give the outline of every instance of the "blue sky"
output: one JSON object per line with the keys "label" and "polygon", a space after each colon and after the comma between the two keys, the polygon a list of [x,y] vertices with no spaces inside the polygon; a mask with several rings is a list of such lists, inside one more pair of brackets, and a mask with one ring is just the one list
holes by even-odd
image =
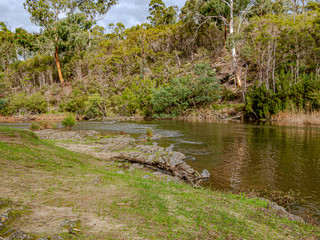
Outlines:
{"label": "blue sky", "polygon": [[[127,27],[129,27],[145,22],[146,18],[148,15],[148,7],[150,0],[119,0],[119,4],[113,7],[105,19],[99,22],[99,25],[103,26],[107,29],[108,24],[113,23],[122,22]],[[13,30],[18,27],[22,27],[31,32],[38,31],[38,27],[31,23],[30,21],[28,12],[24,9],[23,4],[26,0],[0,0],[0,20],[6,23],[9,29]],[[167,6],[176,5],[180,8],[185,4],[186,0],[162,0]]]}

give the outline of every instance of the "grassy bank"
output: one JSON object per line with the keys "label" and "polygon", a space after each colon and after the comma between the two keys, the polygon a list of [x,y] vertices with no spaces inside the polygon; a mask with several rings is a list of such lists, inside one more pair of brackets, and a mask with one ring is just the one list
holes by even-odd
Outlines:
{"label": "grassy bank", "polygon": [[187,184],[168,181],[142,169],[129,171],[125,164],[99,160],[91,156],[77,153],[58,147],[47,141],[41,140],[32,132],[0,127],[0,134],[0,199],[0,215],[11,209],[15,209],[9,213],[9,218],[0,229],[0,237],[8,237],[10,229],[19,229],[35,238],[46,236],[56,240],[58,235],[64,239],[248,239],[318,239],[320,235],[320,228],[297,222],[279,216],[274,210],[267,208],[268,203],[264,200],[238,195],[228,194],[193,188]]}

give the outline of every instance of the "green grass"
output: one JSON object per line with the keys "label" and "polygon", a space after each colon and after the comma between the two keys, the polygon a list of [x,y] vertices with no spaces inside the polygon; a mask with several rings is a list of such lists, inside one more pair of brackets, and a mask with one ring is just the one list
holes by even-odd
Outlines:
{"label": "green grass", "polygon": [[[93,232],[91,228],[87,226],[85,220],[81,222],[81,231],[76,238],[64,232],[59,233],[66,239],[133,239],[137,237],[144,239],[306,239],[320,239],[320,228],[315,226],[296,222],[280,217],[271,210],[267,209],[267,201],[255,198],[249,198],[244,194],[237,195],[211,191],[207,189],[195,188],[183,183],[169,182],[143,170],[135,170],[130,172],[117,164],[110,165],[109,163],[100,161],[88,155],[75,153],[56,146],[52,142],[40,140],[33,132],[0,127],[0,164],[6,167],[0,169],[0,180],[10,179],[20,175],[22,184],[27,177],[32,178],[29,185],[21,187],[13,181],[12,185],[7,181],[7,188],[14,186],[16,192],[13,199],[21,199],[21,206],[27,205],[31,200],[35,206],[71,207],[72,211],[80,215],[90,213],[100,219],[110,219],[111,226],[104,232]],[[10,204],[9,196],[3,196],[6,200],[0,208],[0,212]],[[23,212],[14,219],[19,224],[20,215],[27,216],[31,212]],[[25,174],[23,168],[33,169]],[[38,211],[36,207],[30,211]],[[145,179],[146,174],[151,178]],[[38,190],[32,186],[39,186]]]}

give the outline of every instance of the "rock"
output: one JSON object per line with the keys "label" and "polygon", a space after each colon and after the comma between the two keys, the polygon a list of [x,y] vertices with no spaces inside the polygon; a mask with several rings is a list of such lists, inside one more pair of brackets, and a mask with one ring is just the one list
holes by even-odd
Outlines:
{"label": "rock", "polygon": [[209,179],[210,177],[210,173],[207,169],[203,169],[203,172],[202,170],[200,177],[201,175],[201,178],[205,179]]}
{"label": "rock", "polygon": [[4,234],[5,235],[9,235],[9,237],[5,238],[7,240],[20,239],[29,240],[27,239],[31,239],[33,238],[29,235],[18,229],[19,230],[11,229],[9,231]]}
{"label": "rock", "polygon": [[156,159],[156,156],[154,155],[149,155],[147,161],[151,163],[152,162]]}
{"label": "rock", "polygon": [[64,240],[61,236],[57,235],[55,235],[50,239],[53,240]]}
{"label": "rock", "polygon": [[172,143],[167,149],[166,147],[166,151],[169,152],[173,151],[173,149],[174,145]]}
{"label": "rock", "polygon": [[5,222],[9,220],[10,216],[10,213],[15,209],[8,209],[5,213],[0,216],[0,223],[4,224]]}
{"label": "rock", "polygon": [[196,161],[196,158],[192,156],[187,156],[188,161],[189,160]]}
{"label": "rock", "polygon": [[288,220],[296,221],[301,223],[305,223],[305,222],[301,217],[288,213],[285,209],[285,208],[280,206],[273,202],[267,200],[268,202],[268,208],[274,210],[280,217],[284,217],[290,219]]}
{"label": "rock", "polygon": [[130,172],[134,171],[135,169],[136,171],[136,168],[132,166],[129,166],[131,167],[127,170]]}
{"label": "rock", "polygon": [[177,183],[180,183],[181,181],[182,180],[178,177],[173,177],[173,181]]}
{"label": "rock", "polygon": [[131,165],[128,171],[132,172],[133,171],[137,169],[142,169],[143,167],[143,165],[135,163]]}
{"label": "rock", "polygon": [[71,228],[71,229],[79,225],[80,224],[80,220],[78,219],[68,219],[64,220],[64,221],[60,223],[59,227],[62,228],[67,228],[67,229]]}
{"label": "rock", "polygon": [[163,138],[163,136],[158,134],[156,134],[150,139],[153,140],[161,140],[159,139]]}
{"label": "rock", "polygon": [[179,152],[172,152],[172,156],[170,158],[170,162],[169,160],[170,165],[175,166],[179,165],[180,164],[184,163],[184,159],[186,159],[185,155]]}

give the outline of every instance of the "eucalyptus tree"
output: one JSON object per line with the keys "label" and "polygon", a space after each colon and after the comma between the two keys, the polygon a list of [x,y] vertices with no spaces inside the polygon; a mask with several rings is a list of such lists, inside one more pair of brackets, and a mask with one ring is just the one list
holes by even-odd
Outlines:
{"label": "eucalyptus tree", "polygon": [[175,6],[166,7],[165,3],[161,0],[151,0],[149,4],[149,12],[150,16],[147,17],[147,18],[153,26],[164,25],[174,24],[176,22],[177,18],[177,12],[178,8],[179,7]]}
{"label": "eucalyptus tree", "polygon": [[106,15],[112,6],[116,4],[118,0],[27,0],[24,4],[25,7],[31,15],[31,21],[40,27],[43,32],[53,44],[52,45],[56,62],[59,78],[62,86],[64,85],[64,81],[59,58],[59,53],[61,47],[63,49],[67,46],[71,46],[74,44],[74,40],[80,38],[74,38],[79,35],[80,30],[88,31],[101,19]]}
{"label": "eucalyptus tree", "polygon": [[[214,23],[215,25],[220,27],[224,27],[225,37],[225,45],[228,41],[228,45],[230,48],[232,56],[232,62],[233,70],[237,86],[243,86],[240,77],[237,65],[238,60],[237,55],[236,47],[235,34],[240,32],[241,25],[244,20],[254,4],[253,3],[254,0],[188,0],[185,5],[182,9],[180,17],[185,24],[189,24],[189,26],[191,21],[197,26],[194,30],[195,36],[199,33],[199,29],[208,26],[208,24]],[[235,19],[237,19],[238,26],[235,25]],[[230,30],[228,35],[227,30]]]}
{"label": "eucalyptus tree", "polygon": [[3,22],[0,22],[0,59],[2,66],[3,70],[5,70],[13,58],[16,58],[15,49],[15,36],[13,32],[11,32]]}
{"label": "eucalyptus tree", "polygon": [[[205,16],[205,21],[208,21],[210,19],[214,19],[219,22],[222,22],[225,26],[229,28],[229,33],[230,47],[232,56],[233,70],[237,85],[242,87],[242,84],[239,73],[237,65],[237,57],[235,37],[235,30],[238,34],[240,31],[241,25],[244,20],[246,16],[254,5],[254,0],[206,0],[200,12]],[[235,18],[239,19],[237,27],[235,25]]]}
{"label": "eucalyptus tree", "polygon": [[118,0],[72,0],[72,10],[76,12],[84,13],[86,16],[91,25],[88,30],[89,36],[89,47],[91,44],[92,27],[99,21],[105,18],[107,14],[113,5],[117,4]]}

